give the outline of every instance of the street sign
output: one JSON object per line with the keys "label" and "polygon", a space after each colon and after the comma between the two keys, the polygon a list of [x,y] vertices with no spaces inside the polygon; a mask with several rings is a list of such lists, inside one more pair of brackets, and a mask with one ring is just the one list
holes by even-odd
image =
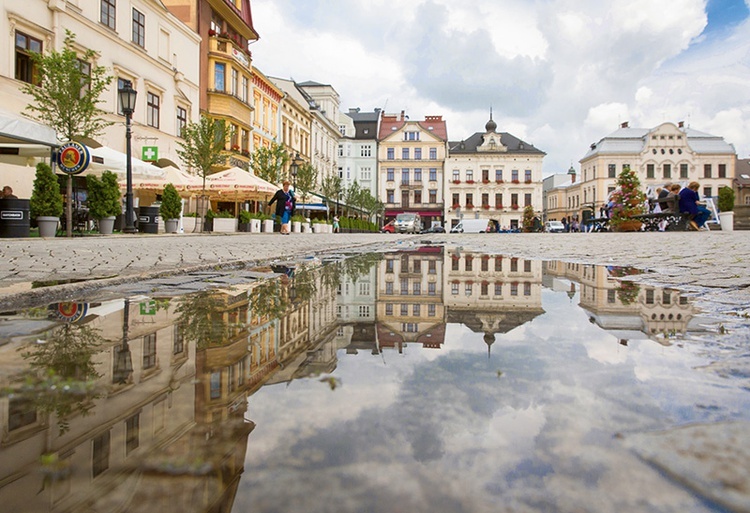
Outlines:
{"label": "street sign", "polygon": [[159,160],[158,151],[158,146],[142,146],[142,160],[148,162],[153,162]]}

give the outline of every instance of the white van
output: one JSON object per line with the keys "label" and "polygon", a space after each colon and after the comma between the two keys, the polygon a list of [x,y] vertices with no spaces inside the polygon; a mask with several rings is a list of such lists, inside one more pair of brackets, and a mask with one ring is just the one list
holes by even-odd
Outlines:
{"label": "white van", "polygon": [[422,230],[422,224],[420,216],[418,213],[399,213],[396,217],[394,228],[397,233],[420,233]]}
{"label": "white van", "polygon": [[463,219],[455,226],[451,229],[451,233],[486,233],[488,228],[489,220],[485,219]]}

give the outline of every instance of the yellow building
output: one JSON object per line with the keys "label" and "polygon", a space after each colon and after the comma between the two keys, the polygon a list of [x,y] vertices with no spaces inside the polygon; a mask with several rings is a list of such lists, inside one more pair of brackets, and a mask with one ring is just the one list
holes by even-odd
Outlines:
{"label": "yellow building", "polygon": [[284,93],[265,75],[253,66],[252,84],[253,90],[253,131],[251,152],[260,147],[269,148],[272,142],[279,142],[280,120],[280,106]]}

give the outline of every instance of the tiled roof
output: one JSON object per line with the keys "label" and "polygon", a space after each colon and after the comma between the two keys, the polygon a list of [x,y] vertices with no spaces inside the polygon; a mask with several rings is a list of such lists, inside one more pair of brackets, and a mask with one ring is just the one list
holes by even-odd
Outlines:
{"label": "tiled roof", "polygon": [[[507,153],[542,154],[546,154],[532,145],[506,132],[495,133],[500,136],[500,143],[507,148]],[[455,141],[449,142],[449,153],[456,154],[463,154],[476,153],[478,147],[483,144],[486,133],[478,132],[463,141]]]}

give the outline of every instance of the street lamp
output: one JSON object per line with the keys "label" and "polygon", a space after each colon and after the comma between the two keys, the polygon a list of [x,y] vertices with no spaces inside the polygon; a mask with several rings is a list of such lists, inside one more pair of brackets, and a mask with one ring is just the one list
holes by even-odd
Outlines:
{"label": "street lamp", "polygon": [[293,189],[296,196],[296,179],[299,167],[301,161],[300,156],[298,152],[296,152],[295,156],[291,163],[290,167],[290,171],[293,179]]}
{"label": "street lamp", "polygon": [[123,80],[122,85],[118,90],[118,99],[121,112],[125,115],[126,121],[126,204],[124,233],[136,233],[136,229],[134,224],[135,216],[133,206],[132,173],[131,150],[131,118],[135,108],[137,93],[132,87],[132,82],[128,80]]}

